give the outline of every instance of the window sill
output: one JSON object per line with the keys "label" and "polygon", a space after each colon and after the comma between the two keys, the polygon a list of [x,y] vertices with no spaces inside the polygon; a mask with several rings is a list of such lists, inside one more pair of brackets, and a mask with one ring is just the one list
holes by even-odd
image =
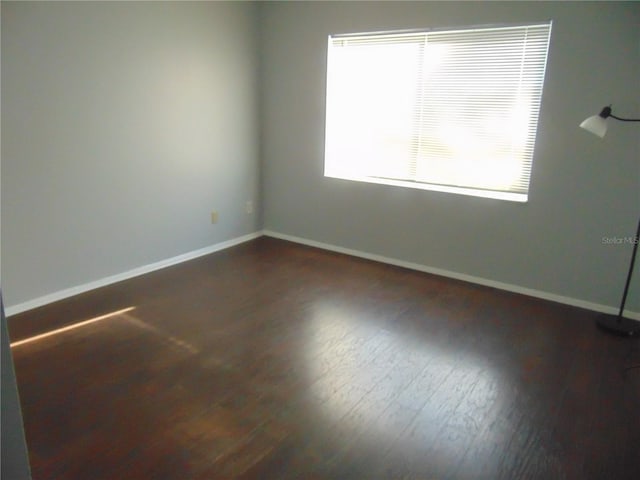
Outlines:
{"label": "window sill", "polygon": [[519,203],[527,203],[529,195],[520,193],[494,191],[434,184],[398,180],[376,177],[361,177],[324,173],[325,178],[333,178],[361,182],[378,184],[431,191],[478,197],[481,198],[494,199]]}

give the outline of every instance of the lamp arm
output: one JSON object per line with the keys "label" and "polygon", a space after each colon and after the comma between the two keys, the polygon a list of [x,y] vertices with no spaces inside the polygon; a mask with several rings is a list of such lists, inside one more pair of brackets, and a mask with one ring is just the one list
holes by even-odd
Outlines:
{"label": "lamp arm", "polygon": [[636,119],[624,118],[619,117],[612,114],[609,114],[610,117],[620,121],[633,122],[640,122],[640,118]]}

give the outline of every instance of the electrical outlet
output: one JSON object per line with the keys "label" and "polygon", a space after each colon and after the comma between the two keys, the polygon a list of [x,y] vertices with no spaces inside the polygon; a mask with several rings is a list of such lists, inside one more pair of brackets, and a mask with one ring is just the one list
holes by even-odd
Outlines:
{"label": "electrical outlet", "polygon": [[219,216],[217,211],[212,211],[210,216],[211,224],[216,224],[218,221]]}
{"label": "electrical outlet", "polygon": [[245,210],[247,214],[252,214],[254,210],[253,203],[251,200],[247,200],[245,206]]}

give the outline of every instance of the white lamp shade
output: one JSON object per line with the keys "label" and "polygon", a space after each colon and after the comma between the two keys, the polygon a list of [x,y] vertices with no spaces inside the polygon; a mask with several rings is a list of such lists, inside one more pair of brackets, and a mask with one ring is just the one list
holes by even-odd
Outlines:
{"label": "white lamp shade", "polygon": [[606,119],[599,115],[595,115],[588,118],[581,123],[580,127],[602,138],[605,136],[607,129],[607,123]]}

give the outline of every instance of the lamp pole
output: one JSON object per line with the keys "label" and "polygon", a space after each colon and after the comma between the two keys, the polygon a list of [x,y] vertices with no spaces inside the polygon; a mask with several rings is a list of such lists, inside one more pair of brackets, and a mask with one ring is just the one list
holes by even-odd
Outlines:
{"label": "lamp pole", "polygon": [[620,307],[617,316],[613,317],[609,315],[601,315],[596,321],[598,326],[610,332],[628,336],[640,335],[640,322],[630,319],[626,319],[623,315],[631,281],[633,274],[636,257],[640,240],[640,217],[639,219],[636,234],[632,241],[634,245],[632,252],[631,260]]}
{"label": "lamp pole", "polygon": [[640,243],[640,218],[639,220],[635,238],[633,240],[634,246],[629,270],[625,286],[624,292],[620,309],[619,314],[620,318],[622,316],[632,276],[634,268],[635,261],[638,248],[638,243]]}
{"label": "lamp pole", "polygon": [[[602,314],[596,321],[598,326],[610,332],[626,336],[636,336],[640,335],[640,322],[623,317],[626,302],[632,277],[639,243],[640,243],[640,218],[634,239],[631,260],[620,307],[617,315],[610,315]],[[640,119],[634,118],[623,118],[612,114],[611,104],[603,108],[599,114],[588,118],[581,123],[579,126],[603,139],[607,129],[607,120],[609,117],[624,122],[640,122]]]}

